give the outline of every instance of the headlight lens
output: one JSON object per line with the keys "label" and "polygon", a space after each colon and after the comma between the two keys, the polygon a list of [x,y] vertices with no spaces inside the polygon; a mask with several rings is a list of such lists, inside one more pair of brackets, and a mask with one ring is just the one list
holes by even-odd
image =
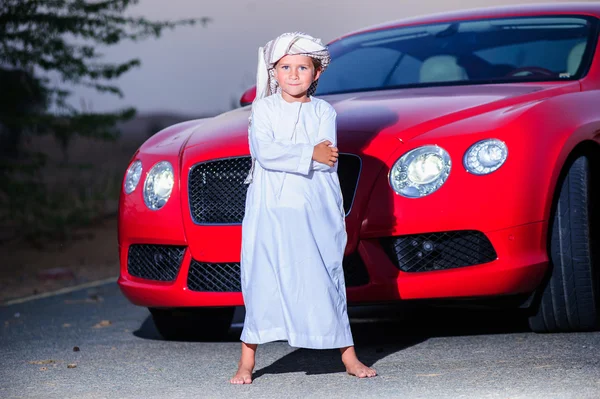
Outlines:
{"label": "headlight lens", "polygon": [[464,159],[464,166],[468,172],[478,175],[485,175],[493,172],[502,166],[506,160],[508,155],[508,150],[505,143],[496,139],[486,139],[476,143],[469,148],[465,154]]}
{"label": "headlight lens", "polygon": [[157,210],[163,207],[170,197],[174,183],[174,177],[172,165],[166,161],[161,161],[154,165],[148,174],[144,186],[144,200],[147,207],[152,210]]}
{"label": "headlight lens", "polygon": [[410,198],[417,198],[426,196],[434,192],[442,186],[448,178],[451,168],[451,160],[449,155],[442,147],[431,145],[420,147],[410,151],[397,160],[393,166],[389,176],[390,184],[397,194]]}
{"label": "headlight lens", "polygon": [[129,194],[135,190],[140,180],[141,175],[142,171],[142,164],[140,160],[135,160],[129,167],[126,172],[124,184],[124,190],[126,194]]}

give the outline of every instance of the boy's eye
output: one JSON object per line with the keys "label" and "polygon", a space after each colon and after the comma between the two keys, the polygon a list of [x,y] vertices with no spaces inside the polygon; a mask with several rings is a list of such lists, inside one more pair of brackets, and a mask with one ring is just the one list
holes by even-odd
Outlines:
{"label": "boy's eye", "polygon": [[303,70],[307,70],[308,68],[304,66],[301,66],[300,69]]}
{"label": "boy's eye", "polygon": [[285,65],[280,67],[285,70],[289,69],[289,66]]}

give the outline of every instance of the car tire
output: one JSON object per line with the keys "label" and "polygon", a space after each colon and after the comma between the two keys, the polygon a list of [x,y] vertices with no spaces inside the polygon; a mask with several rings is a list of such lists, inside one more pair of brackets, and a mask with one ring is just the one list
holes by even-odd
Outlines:
{"label": "car tire", "polygon": [[550,222],[549,243],[550,269],[535,314],[529,317],[529,325],[532,331],[540,333],[586,331],[598,329],[599,304],[598,297],[598,265],[594,265],[594,257],[592,241],[592,216],[592,196],[590,176],[591,169],[589,160],[585,155],[580,155],[567,164],[566,172],[559,182],[560,189]]}
{"label": "car tire", "polygon": [[173,309],[153,308],[149,308],[153,320],[157,330],[162,337],[167,340],[199,341],[212,340],[221,340],[226,336],[231,324],[234,312],[234,307],[209,307],[205,308],[177,308]]}

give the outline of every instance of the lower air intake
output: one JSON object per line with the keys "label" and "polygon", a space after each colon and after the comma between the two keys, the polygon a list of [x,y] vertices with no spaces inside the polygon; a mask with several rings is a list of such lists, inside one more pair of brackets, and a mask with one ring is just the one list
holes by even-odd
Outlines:
{"label": "lower air intake", "polygon": [[127,265],[128,273],[133,276],[149,280],[164,281],[175,281],[181,265],[185,248],[184,246],[151,245],[143,244],[130,245],[128,252]]}
{"label": "lower air intake", "polygon": [[[190,290],[204,292],[241,292],[240,273],[240,264],[236,262],[228,263],[209,263],[192,260],[188,275],[188,286]],[[359,255],[355,254],[345,257],[343,261],[344,275],[347,288],[348,287],[366,285],[369,281],[369,276],[363,262]]]}
{"label": "lower air intake", "polygon": [[476,231],[454,231],[447,232],[411,235],[385,238],[380,240],[385,251],[394,264],[401,270],[405,272],[420,272],[451,269],[460,267],[471,266],[490,262],[496,259],[497,255],[491,243],[483,233]]}

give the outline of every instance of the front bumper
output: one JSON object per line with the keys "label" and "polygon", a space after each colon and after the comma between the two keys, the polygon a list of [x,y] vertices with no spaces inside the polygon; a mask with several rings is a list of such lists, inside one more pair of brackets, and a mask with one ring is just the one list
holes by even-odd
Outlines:
{"label": "front bumper", "polygon": [[[443,270],[412,273],[402,272],[392,262],[382,247],[378,238],[360,239],[357,250],[368,274],[368,284],[347,288],[348,302],[352,304],[362,304],[414,299],[478,298],[530,293],[540,284],[548,265],[546,244],[547,222],[538,222],[485,233],[497,253],[497,259],[483,264]],[[179,307],[234,306],[244,305],[241,292],[206,292],[194,291],[188,287],[188,276],[193,259],[190,249],[185,249],[177,276],[173,281],[163,282],[136,277],[127,272],[129,245],[144,242],[138,236],[135,242],[122,241],[120,248],[121,273],[118,283],[126,297],[134,304],[149,307]],[[220,253],[219,258],[239,262],[240,232],[242,226],[228,226],[232,233],[227,235],[232,245],[221,245],[222,251],[229,247],[229,253]],[[185,242],[171,242],[169,244],[186,246]]]}

